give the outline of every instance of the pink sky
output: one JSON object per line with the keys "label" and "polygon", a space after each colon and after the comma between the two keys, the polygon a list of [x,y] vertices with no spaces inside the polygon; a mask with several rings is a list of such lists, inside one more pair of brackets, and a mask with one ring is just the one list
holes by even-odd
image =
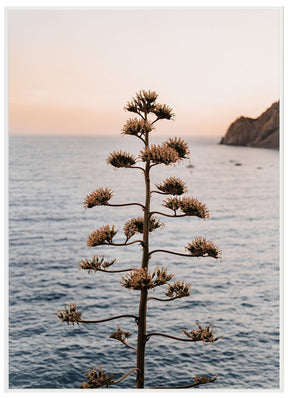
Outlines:
{"label": "pink sky", "polygon": [[281,8],[190,9],[163,9],[157,10],[146,9],[114,10],[84,9],[74,10],[44,9],[8,10],[9,45],[9,133],[14,134],[69,134],[78,135],[119,134],[126,119],[131,116],[123,110],[124,105],[140,89],[154,89],[159,95],[159,101],[172,107],[176,115],[175,122],[164,121],[158,130],[160,134],[195,135],[224,135],[230,123],[240,116],[256,117],[280,97]]}

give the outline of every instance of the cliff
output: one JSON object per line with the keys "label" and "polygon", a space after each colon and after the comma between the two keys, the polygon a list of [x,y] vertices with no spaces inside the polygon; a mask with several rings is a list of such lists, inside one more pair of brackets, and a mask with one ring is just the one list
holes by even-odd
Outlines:
{"label": "cliff", "polygon": [[220,144],[242,146],[247,146],[263,148],[279,149],[279,101],[274,103],[262,114],[257,118],[241,117],[231,124],[226,133],[219,143]]}

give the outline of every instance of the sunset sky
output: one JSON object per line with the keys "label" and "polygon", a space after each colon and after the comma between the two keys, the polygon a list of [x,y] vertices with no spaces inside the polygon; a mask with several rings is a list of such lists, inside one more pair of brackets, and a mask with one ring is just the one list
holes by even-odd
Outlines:
{"label": "sunset sky", "polygon": [[230,123],[240,116],[256,117],[280,97],[281,8],[187,9],[163,9],[77,9],[8,10],[9,99],[9,134],[65,134],[80,135],[119,134],[126,119],[132,116],[123,110],[124,105],[140,89],[154,89],[159,95],[158,101],[172,107],[176,115],[174,123],[163,121],[159,130],[160,134],[203,135],[224,135]]}

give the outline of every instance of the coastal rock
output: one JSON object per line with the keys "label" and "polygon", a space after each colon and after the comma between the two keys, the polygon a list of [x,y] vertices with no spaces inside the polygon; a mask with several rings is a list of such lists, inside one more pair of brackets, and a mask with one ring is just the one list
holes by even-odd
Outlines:
{"label": "coastal rock", "polygon": [[279,100],[271,105],[266,111],[257,118],[241,117],[231,124],[226,133],[219,143],[220,144],[228,145],[245,146],[264,148],[279,149]]}

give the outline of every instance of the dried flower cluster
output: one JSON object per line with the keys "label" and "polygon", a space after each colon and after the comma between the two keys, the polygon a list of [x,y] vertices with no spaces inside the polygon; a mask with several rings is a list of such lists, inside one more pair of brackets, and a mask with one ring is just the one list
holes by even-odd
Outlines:
{"label": "dried flower cluster", "polygon": [[165,142],[163,143],[165,144],[170,148],[175,150],[177,153],[179,158],[182,159],[187,158],[189,154],[190,153],[188,144],[182,139],[180,138],[174,137],[176,138],[170,138]]}
{"label": "dried flower cluster", "polygon": [[216,246],[213,242],[209,241],[208,241],[204,238],[199,236],[194,239],[190,244],[189,242],[185,248],[187,252],[188,251],[191,256],[196,257],[204,257],[208,256],[210,257],[217,258],[216,259],[221,257],[221,252],[218,246]]}
{"label": "dried flower cluster", "polygon": [[114,377],[113,375],[109,376],[105,373],[103,371],[101,366],[99,366],[99,370],[97,372],[97,368],[93,367],[93,369],[89,369],[88,374],[84,374],[84,376],[88,378],[88,382],[83,382],[83,383],[80,387],[80,388],[85,389],[93,389],[106,387],[107,389],[110,385],[114,384],[113,381]]}
{"label": "dried flower cluster", "polygon": [[144,149],[140,152],[140,158],[143,162],[150,161],[154,163],[155,164],[163,164],[168,165],[172,163],[174,163],[180,160],[177,151],[169,147],[164,143],[156,145],[156,144],[151,145],[151,146]]}
{"label": "dried flower cluster", "polygon": [[175,115],[170,107],[165,104],[156,104],[152,112],[153,112],[158,119],[169,119],[167,120],[173,119],[173,118]]}
{"label": "dried flower cluster", "polygon": [[191,287],[190,283],[186,283],[181,281],[177,281],[172,284],[168,284],[167,291],[165,294],[167,297],[174,299],[176,299],[189,296],[190,294],[190,287]]}
{"label": "dried flower cluster", "polygon": [[67,323],[67,324],[72,323],[74,326],[74,323],[78,324],[78,323],[81,319],[82,314],[80,313],[82,312],[77,312],[77,308],[76,303],[69,303],[69,307],[65,306],[64,305],[64,309],[61,311],[58,309],[55,315],[57,315],[60,320]]}
{"label": "dried flower cluster", "polygon": [[[144,218],[142,217],[136,217],[138,218],[133,218],[129,220],[124,224],[124,228],[123,229],[127,239],[129,239],[136,233],[143,233],[143,226]],[[163,224],[160,220],[155,217],[151,216],[149,222],[149,232],[151,232],[163,226]]]}
{"label": "dried flower cluster", "polygon": [[201,202],[195,198],[183,197],[180,201],[180,210],[185,214],[188,216],[195,216],[204,219],[208,219],[209,217],[209,211],[204,203]]}
{"label": "dried flower cluster", "polygon": [[154,91],[139,90],[141,91],[135,95],[132,99],[132,101],[128,102],[124,109],[131,112],[136,113],[142,116],[142,113],[152,113],[159,119],[166,119],[170,120],[175,116],[172,110],[169,106],[156,103],[155,102],[158,96]]}
{"label": "dried flower cluster", "polygon": [[140,114],[140,112],[150,112],[154,110],[155,108],[155,104],[154,104],[158,96],[155,91],[145,90],[140,90],[136,95],[136,96],[132,98],[132,101],[128,102],[124,109],[131,112],[135,113]]}
{"label": "dried flower cluster", "polygon": [[210,378],[205,376],[197,376],[193,377],[195,384],[206,384],[211,382],[214,383],[218,376],[217,374],[214,378]]}
{"label": "dried flower cluster", "polygon": [[119,168],[129,168],[136,164],[136,159],[134,155],[129,154],[128,152],[123,151],[119,150],[121,151],[115,151],[110,154],[106,161],[106,162],[114,167]]}
{"label": "dried flower cluster", "polygon": [[153,126],[152,125],[149,121],[135,118],[130,118],[125,124],[122,129],[122,134],[138,136],[141,136],[152,131],[153,130]]}
{"label": "dried flower cluster", "polygon": [[204,219],[208,219],[209,217],[209,211],[204,203],[201,202],[195,198],[193,198],[185,197],[181,198],[170,197],[163,201],[162,205],[165,207],[174,211],[175,215],[178,209],[184,214],[188,216],[195,216]]}
{"label": "dried flower cluster", "polygon": [[131,335],[131,333],[130,332],[121,330],[120,326],[118,324],[117,326],[117,331],[111,334],[110,337],[110,338],[115,339],[125,344],[126,344],[126,339],[130,337]]}
{"label": "dried flower cluster", "polygon": [[156,145],[154,144],[149,147],[147,147],[140,152],[140,159],[144,162],[148,160],[156,164],[163,164],[167,165],[178,162],[182,159],[186,158],[189,153],[188,144],[186,143],[180,138],[174,137],[176,138],[171,138],[161,144]]}
{"label": "dried flower cluster", "polygon": [[91,208],[100,205],[106,205],[113,195],[113,192],[108,188],[103,188],[101,187],[87,195],[84,201],[84,207],[87,208]]}
{"label": "dried flower cluster", "polygon": [[167,208],[173,210],[176,216],[176,213],[180,206],[180,200],[178,198],[174,197],[170,197],[163,201],[162,205]]}
{"label": "dried flower cluster", "polygon": [[109,225],[105,225],[107,226],[103,226],[99,229],[91,233],[89,237],[88,236],[87,246],[90,247],[94,247],[100,245],[111,244],[112,242],[113,237],[117,234],[117,230],[115,230],[115,226],[113,225],[111,229]]}
{"label": "dried flower cluster", "polygon": [[96,256],[93,256],[92,260],[86,259],[81,261],[78,268],[89,271],[88,272],[88,273],[92,273],[98,271],[104,271],[111,266],[116,262],[116,258],[111,261],[104,261],[104,255],[100,260],[97,254]]}
{"label": "dried flower cluster", "polygon": [[223,336],[215,338],[214,337],[214,333],[213,328],[209,328],[213,325],[209,325],[205,328],[203,328],[197,323],[195,324],[198,326],[198,330],[193,329],[191,332],[187,332],[186,330],[182,329],[182,332],[189,338],[196,342],[197,341],[210,342],[212,343],[223,337]]}
{"label": "dried flower cluster", "polygon": [[165,284],[172,279],[174,275],[167,272],[167,269],[163,268],[156,267],[152,274],[147,270],[142,268],[129,272],[126,276],[122,277],[121,286],[134,290],[138,290],[147,289],[145,290],[153,289],[157,287]]}
{"label": "dried flower cluster", "polygon": [[168,177],[167,179],[160,183],[156,185],[157,189],[165,194],[178,195],[182,195],[185,191],[186,193],[187,189],[186,185],[180,178],[172,177]]}

